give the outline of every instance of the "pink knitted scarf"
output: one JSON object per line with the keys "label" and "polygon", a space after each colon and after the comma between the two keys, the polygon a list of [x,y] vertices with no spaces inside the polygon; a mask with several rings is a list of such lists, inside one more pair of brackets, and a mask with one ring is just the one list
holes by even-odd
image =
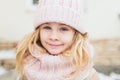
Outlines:
{"label": "pink knitted scarf", "polygon": [[[47,54],[42,54],[37,50],[34,48],[33,52],[25,59],[27,63],[25,64],[24,69],[24,73],[28,80],[70,80],[72,79],[67,79],[69,75],[75,71],[75,66],[72,61],[72,60],[67,57],[58,56],[54,56],[46,53]],[[81,70],[81,72],[79,76],[77,76],[79,77],[73,80],[85,80],[85,79],[89,74],[90,68],[86,68],[86,69]]]}

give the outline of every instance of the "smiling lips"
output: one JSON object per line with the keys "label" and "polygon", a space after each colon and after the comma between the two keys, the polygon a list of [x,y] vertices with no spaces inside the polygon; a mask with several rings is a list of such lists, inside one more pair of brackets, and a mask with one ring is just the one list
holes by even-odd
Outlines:
{"label": "smiling lips", "polygon": [[54,44],[46,43],[52,48],[57,48],[63,45],[64,44]]}

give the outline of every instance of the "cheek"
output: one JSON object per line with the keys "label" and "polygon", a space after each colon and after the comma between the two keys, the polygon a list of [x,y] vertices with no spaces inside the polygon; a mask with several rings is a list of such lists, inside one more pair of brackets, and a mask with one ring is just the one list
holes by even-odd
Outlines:
{"label": "cheek", "polygon": [[70,45],[72,44],[73,40],[73,33],[72,35],[68,35],[64,36],[63,37],[64,42]]}
{"label": "cheek", "polygon": [[40,36],[40,38],[42,45],[45,40],[45,37],[43,33],[41,31]]}
{"label": "cheek", "polygon": [[41,31],[40,34],[40,40],[42,41],[46,39],[48,35],[49,34],[47,34],[43,31]]}

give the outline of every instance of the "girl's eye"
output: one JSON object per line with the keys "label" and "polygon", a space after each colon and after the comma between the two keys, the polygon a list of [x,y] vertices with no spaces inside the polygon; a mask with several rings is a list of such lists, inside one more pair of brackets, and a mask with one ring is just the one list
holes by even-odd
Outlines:
{"label": "girl's eye", "polygon": [[59,30],[64,31],[68,31],[68,28],[63,27]]}
{"label": "girl's eye", "polygon": [[44,26],[43,29],[49,30],[52,29],[48,26]]}

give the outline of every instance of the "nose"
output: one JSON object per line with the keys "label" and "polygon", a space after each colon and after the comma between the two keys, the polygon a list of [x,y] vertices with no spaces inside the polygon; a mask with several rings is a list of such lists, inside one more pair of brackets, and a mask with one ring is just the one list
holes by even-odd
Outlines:
{"label": "nose", "polygon": [[52,31],[50,34],[50,40],[56,41],[54,40],[59,40],[59,35],[57,31]]}

